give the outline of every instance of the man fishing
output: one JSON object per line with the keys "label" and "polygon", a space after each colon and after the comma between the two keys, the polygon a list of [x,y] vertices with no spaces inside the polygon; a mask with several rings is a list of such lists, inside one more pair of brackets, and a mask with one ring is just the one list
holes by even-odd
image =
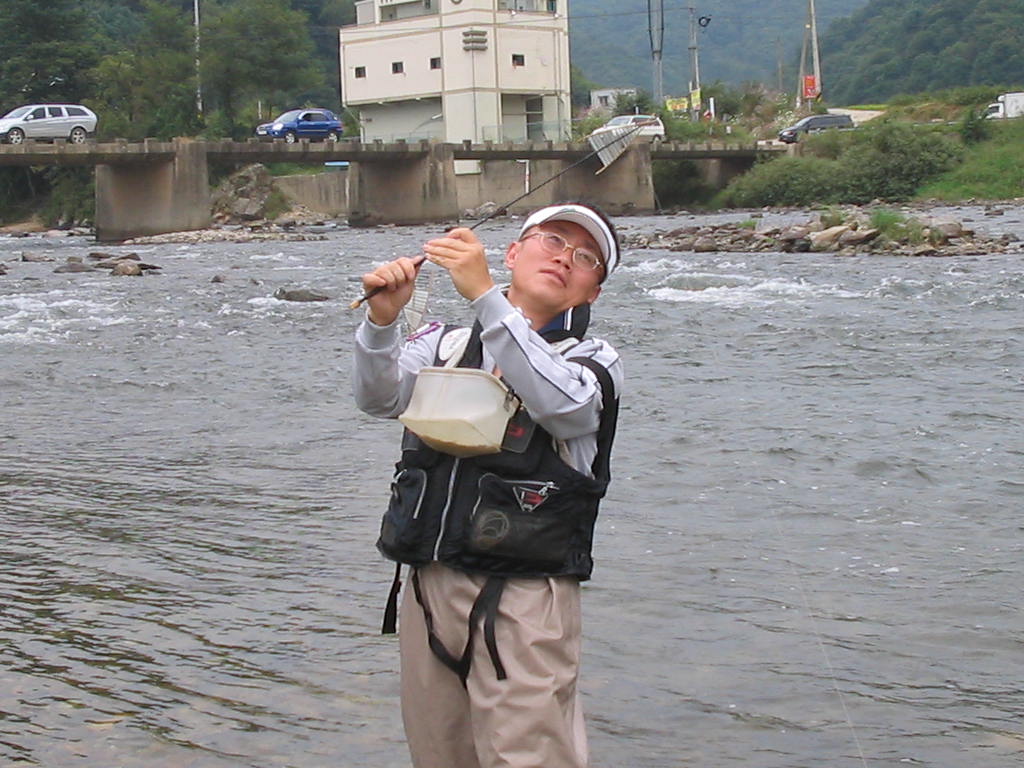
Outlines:
{"label": "man fishing", "polygon": [[[568,203],[541,208],[526,218],[517,240],[508,246],[503,263],[512,272],[507,291],[495,285],[481,242],[470,228],[458,228],[423,245],[426,259],[446,270],[459,294],[468,301],[476,320],[471,330],[431,323],[402,341],[398,316],[411,297],[421,260],[400,257],[362,276],[368,310],[356,333],[354,388],[357,405],[371,415],[395,419],[407,408],[421,368],[443,366],[472,367],[497,375],[521,403],[494,452],[460,457],[429,447],[430,438],[406,431],[377,547],[389,558],[411,566],[411,586],[402,597],[400,615],[401,694],[403,719],[414,768],[585,768],[588,749],[577,684],[581,642],[580,583],[592,573],[591,547],[599,502],[605,491],[623,373],[618,353],[605,341],[585,336],[592,304],[620,260],[618,238],[611,221],[591,206]],[[385,618],[385,631],[393,630],[398,574]]]}

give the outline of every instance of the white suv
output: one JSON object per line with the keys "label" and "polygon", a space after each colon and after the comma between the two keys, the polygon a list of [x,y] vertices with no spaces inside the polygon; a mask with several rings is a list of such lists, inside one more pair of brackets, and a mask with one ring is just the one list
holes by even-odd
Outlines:
{"label": "white suv", "polygon": [[66,139],[72,143],[82,143],[95,132],[97,117],[92,111],[82,105],[64,104],[34,104],[19,107],[13,110],[0,119],[0,140],[13,144],[21,144],[27,139]]}

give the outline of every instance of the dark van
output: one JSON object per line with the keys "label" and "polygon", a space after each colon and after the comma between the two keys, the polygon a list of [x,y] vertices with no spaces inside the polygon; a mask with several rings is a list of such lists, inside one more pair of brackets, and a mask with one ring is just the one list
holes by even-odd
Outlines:
{"label": "dark van", "polygon": [[779,140],[785,143],[793,143],[798,141],[800,133],[816,133],[830,129],[849,130],[855,127],[851,117],[844,114],[826,114],[824,115],[813,115],[805,117],[792,126],[784,129],[778,133]]}

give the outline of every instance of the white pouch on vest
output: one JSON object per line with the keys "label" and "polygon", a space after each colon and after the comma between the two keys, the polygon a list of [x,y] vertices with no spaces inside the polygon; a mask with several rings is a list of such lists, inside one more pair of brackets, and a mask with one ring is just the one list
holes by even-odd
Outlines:
{"label": "white pouch on vest", "polygon": [[509,420],[518,410],[520,403],[517,397],[495,376],[479,369],[451,367],[424,367],[419,371],[408,406],[398,419],[430,448],[459,457],[467,457],[500,452]]}

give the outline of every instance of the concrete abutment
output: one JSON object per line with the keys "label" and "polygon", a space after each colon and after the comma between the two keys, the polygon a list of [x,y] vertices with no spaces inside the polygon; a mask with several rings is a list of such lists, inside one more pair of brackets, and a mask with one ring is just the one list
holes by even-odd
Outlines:
{"label": "concrete abutment", "polygon": [[399,159],[386,159],[351,162],[347,180],[348,202],[348,223],[353,226],[368,226],[387,223],[408,225],[458,220],[459,212],[454,165],[454,153],[451,145],[431,144],[426,152]]}
{"label": "concrete abutment", "polygon": [[170,161],[97,164],[95,173],[96,193],[95,227],[97,240],[104,242],[119,241],[133,237],[206,228],[211,224],[210,197],[206,148],[201,143],[184,139],[175,139],[174,156]]}

